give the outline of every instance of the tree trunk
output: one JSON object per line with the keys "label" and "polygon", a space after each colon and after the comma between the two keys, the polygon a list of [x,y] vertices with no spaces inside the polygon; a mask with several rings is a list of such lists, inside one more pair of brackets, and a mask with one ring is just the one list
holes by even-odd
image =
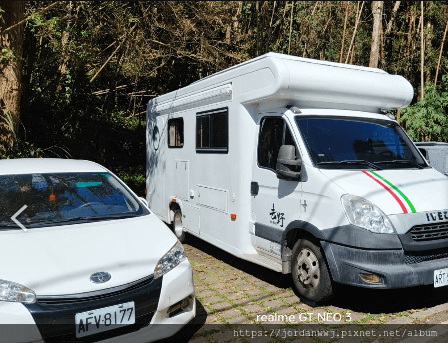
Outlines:
{"label": "tree trunk", "polygon": [[0,151],[5,152],[8,148],[12,147],[17,138],[20,119],[20,106],[22,70],[22,60],[24,33],[24,24],[16,25],[15,27],[3,32],[10,27],[24,20],[25,2],[19,1],[4,1],[0,4],[4,12],[0,14],[0,42],[2,53],[8,50],[8,56],[2,60],[0,66],[1,70],[0,79]]}
{"label": "tree trunk", "polygon": [[444,44],[446,37],[448,29],[448,19],[446,25],[444,32],[442,40],[439,54],[438,59],[436,71],[434,85],[438,84],[437,83],[438,76],[440,65],[442,55]]}
{"label": "tree trunk", "polygon": [[392,55],[393,43],[393,35],[391,35],[393,23],[396,17],[401,1],[396,1],[393,8],[390,20],[389,21],[386,26],[386,29],[383,35],[383,42],[382,58],[385,62],[387,64],[390,59]]}
{"label": "tree trunk", "polygon": [[344,1],[344,4],[346,8],[345,15],[344,26],[342,38],[341,45],[341,49],[339,59],[339,63],[342,63],[344,48],[345,39],[346,33],[346,29],[348,17],[349,11],[350,6],[348,1]]}
{"label": "tree trunk", "polygon": [[[409,61],[411,54],[413,50],[413,44],[414,40],[412,39],[414,31],[415,25],[416,16],[413,11],[412,6],[411,8],[409,20],[409,26],[407,36],[407,42],[406,57]],[[411,63],[407,63],[407,72],[409,72]]]}
{"label": "tree trunk", "polygon": [[373,1],[372,4],[372,11],[374,20],[372,32],[371,48],[369,64],[369,67],[376,68],[378,67],[379,54],[380,48],[380,42],[382,22],[383,1]]}
{"label": "tree trunk", "polygon": [[396,1],[394,5],[394,7],[392,11],[391,17],[386,27],[385,35],[387,36],[387,35],[391,33],[393,22],[395,19],[398,9],[400,5],[401,1]]}
{"label": "tree trunk", "polygon": [[[357,31],[357,29],[362,12],[364,4],[364,1],[363,1],[359,10],[357,9],[355,26],[354,29],[351,41],[348,52],[347,53],[347,57],[345,61],[347,64],[349,59],[352,46],[354,51],[354,43]],[[350,64],[352,64],[354,55],[354,53],[351,55],[352,57],[350,61]],[[358,1],[358,5],[359,7],[359,3]]]}
{"label": "tree trunk", "polygon": [[259,1],[256,1],[256,56],[259,56],[260,52],[260,46],[259,42],[260,38],[259,29]]}
{"label": "tree trunk", "polygon": [[292,1],[291,9],[290,24],[289,38],[288,47],[288,54],[290,54],[291,39],[292,31],[293,17],[294,5],[294,1]]}
{"label": "tree trunk", "polygon": [[424,49],[425,51],[424,41],[424,1],[421,1],[421,21],[420,19],[421,25],[420,24],[421,32],[421,67],[420,65],[421,71],[421,100],[424,96]]}

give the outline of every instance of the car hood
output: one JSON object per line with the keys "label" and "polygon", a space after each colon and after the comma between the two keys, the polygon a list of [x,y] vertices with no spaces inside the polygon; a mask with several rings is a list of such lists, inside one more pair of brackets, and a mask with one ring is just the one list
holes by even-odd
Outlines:
{"label": "car hood", "polygon": [[[177,239],[167,226],[160,221],[154,214],[133,218],[102,221],[53,227],[30,229],[26,232],[19,230],[0,232],[0,250],[2,254],[2,263],[0,269],[0,278],[21,284],[33,290],[37,296],[72,294],[94,291],[113,287],[131,282],[152,274],[156,265],[161,257],[176,243]],[[107,272],[111,274],[111,278],[108,282],[97,284],[90,281],[90,276],[97,272]]]}
{"label": "car hood", "polygon": [[400,169],[367,171],[355,170],[337,170],[321,169],[320,171],[327,177],[335,183],[346,193],[356,195],[366,199],[377,206],[387,215],[408,213],[429,211],[442,210],[448,209],[448,178],[430,167],[423,169]]}

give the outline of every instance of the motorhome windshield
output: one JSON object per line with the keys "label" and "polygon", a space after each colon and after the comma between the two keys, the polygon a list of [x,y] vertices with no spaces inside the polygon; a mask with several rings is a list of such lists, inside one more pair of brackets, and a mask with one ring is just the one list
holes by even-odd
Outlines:
{"label": "motorhome windshield", "polygon": [[395,122],[384,120],[374,120],[363,118],[329,117],[310,117],[296,116],[296,122],[304,140],[313,163],[319,168],[334,169],[386,169],[409,168],[426,168],[427,164],[414,147],[400,126]]}

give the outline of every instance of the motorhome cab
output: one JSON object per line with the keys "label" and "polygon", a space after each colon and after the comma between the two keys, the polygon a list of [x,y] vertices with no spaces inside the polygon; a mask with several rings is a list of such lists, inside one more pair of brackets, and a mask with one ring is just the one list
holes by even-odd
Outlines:
{"label": "motorhome cab", "polygon": [[396,288],[432,284],[436,287],[448,285],[448,179],[430,166],[397,122],[383,111],[406,107],[413,97],[413,88],[403,77],[386,73],[382,70],[301,58],[273,53],[269,53],[202,79],[188,86],[151,100],[147,108],[147,198],[150,208],[167,223],[172,223],[177,236],[182,239],[185,233],[194,235],[241,258],[282,273],[291,273],[294,285],[301,297],[317,303],[329,298],[334,293],[334,282],[373,288]]}

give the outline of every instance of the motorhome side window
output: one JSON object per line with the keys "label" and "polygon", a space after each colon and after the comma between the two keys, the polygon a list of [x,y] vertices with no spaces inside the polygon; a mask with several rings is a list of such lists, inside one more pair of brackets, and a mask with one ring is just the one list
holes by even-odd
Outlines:
{"label": "motorhome side window", "polygon": [[173,119],[169,119],[168,122],[168,147],[173,148],[182,148],[184,144],[184,125],[183,118],[175,118]]}
{"label": "motorhome side window", "polygon": [[228,108],[222,109],[197,113],[196,122],[196,152],[217,153],[228,153]]}
{"label": "motorhome side window", "polygon": [[260,126],[259,142],[258,147],[258,162],[259,166],[274,170],[276,169],[277,158],[280,147],[284,144],[296,146],[289,128],[282,118],[278,117],[266,117],[262,119]]}

